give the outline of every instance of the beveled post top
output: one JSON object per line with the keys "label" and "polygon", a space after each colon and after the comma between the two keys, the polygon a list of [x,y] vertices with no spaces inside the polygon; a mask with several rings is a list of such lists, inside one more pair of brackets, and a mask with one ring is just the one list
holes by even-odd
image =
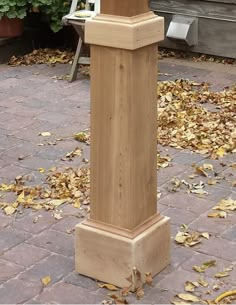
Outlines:
{"label": "beveled post top", "polygon": [[101,0],[101,13],[104,14],[122,16],[130,17],[149,12],[150,11],[149,6],[149,0]]}

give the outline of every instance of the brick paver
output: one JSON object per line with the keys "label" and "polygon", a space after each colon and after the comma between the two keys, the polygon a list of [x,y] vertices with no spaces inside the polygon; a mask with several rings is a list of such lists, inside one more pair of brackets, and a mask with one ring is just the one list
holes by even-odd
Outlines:
{"label": "brick paver", "polygon": [[[131,303],[154,304],[169,304],[177,293],[184,292],[184,284],[187,280],[194,281],[203,275],[208,282],[210,287],[198,289],[202,299],[212,299],[222,291],[235,289],[236,285],[236,217],[233,211],[227,218],[207,218],[208,212],[223,198],[236,198],[235,188],[230,183],[235,177],[235,169],[227,167],[236,162],[235,154],[226,156],[220,160],[212,160],[203,155],[193,153],[188,150],[180,150],[170,147],[158,146],[161,153],[172,157],[171,166],[158,171],[158,190],[162,193],[158,205],[163,214],[171,217],[171,264],[154,278],[153,287],[146,287],[144,297],[138,301],[134,295],[128,295],[127,300]],[[72,134],[89,129],[90,109],[89,79],[80,74],[77,81],[70,84],[63,80],[55,80],[54,75],[60,76],[69,72],[69,65],[57,65],[53,68],[45,65],[12,68],[1,64],[0,85],[0,183],[13,181],[16,176],[27,174],[30,178],[27,184],[36,185],[44,183],[45,175],[37,170],[41,167],[47,170],[55,166],[62,168],[81,166],[82,158],[89,159],[89,146],[74,141]],[[83,220],[85,213],[68,204],[59,207],[62,219],[58,220],[53,217],[53,212],[25,210],[13,216],[6,216],[0,210],[0,304],[22,303],[33,304],[47,303],[74,304],[95,304],[108,299],[108,290],[100,288],[95,280],[77,274],[74,270],[74,226]],[[235,67],[207,62],[203,63],[171,58],[159,62],[159,80],[174,80],[178,78],[189,78],[196,81],[209,81],[216,90],[234,84],[236,79]],[[225,177],[218,185],[205,187],[209,195],[202,197],[192,194],[187,194],[187,189],[181,188],[175,192],[170,182],[173,177],[193,183],[207,182],[207,177],[189,177],[194,173],[193,164],[200,166],[205,163],[213,164],[216,174]],[[174,237],[184,223],[191,230],[210,233],[210,240],[204,239],[201,244],[188,248],[175,244]],[[216,260],[216,266],[208,269],[204,274],[199,274],[193,270],[193,266],[210,260]],[[83,157],[77,157],[72,161],[64,161],[60,159],[77,147],[83,148]],[[234,268],[228,277],[217,280],[213,275],[234,264]],[[15,201],[15,195],[10,193],[4,194],[0,192],[1,201]],[[46,276],[51,276],[51,282],[44,288],[41,279]],[[51,137],[39,136],[40,132],[50,131]],[[213,291],[211,286],[220,283],[220,291]],[[206,108],[211,109],[211,105],[207,103]],[[57,138],[63,139],[53,144]]]}

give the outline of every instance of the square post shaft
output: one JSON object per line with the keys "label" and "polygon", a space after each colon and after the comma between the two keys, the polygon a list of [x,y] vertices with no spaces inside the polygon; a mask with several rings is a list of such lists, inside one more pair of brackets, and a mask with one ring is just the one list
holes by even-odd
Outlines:
{"label": "square post shaft", "polygon": [[[163,39],[163,19],[148,11],[148,0],[101,0],[101,14],[86,23],[85,39],[91,46],[91,218],[76,226],[76,270],[83,274],[121,287],[127,285],[126,278],[131,274],[134,267],[138,268],[142,273],[150,272],[154,275],[164,268],[169,262],[170,231],[168,218],[161,215],[157,210],[156,134],[157,126],[157,103],[156,92],[157,70],[157,52],[156,43]],[[103,265],[107,266],[105,271]]]}

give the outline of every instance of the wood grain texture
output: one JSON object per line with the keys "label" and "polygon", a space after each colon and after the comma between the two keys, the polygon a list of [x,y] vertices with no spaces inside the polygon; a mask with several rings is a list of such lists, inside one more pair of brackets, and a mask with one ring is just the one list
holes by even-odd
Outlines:
{"label": "wood grain texture", "polygon": [[149,12],[135,17],[122,17],[120,16],[112,19],[112,15],[101,14],[93,19],[86,22],[86,26],[85,37],[86,43],[122,49],[134,50],[148,45],[156,43],[164,39],[164,21],[162,17],[157,17],[153,12]]}
{"label": "wood grain texture", "polygon": [[76,226],[75,235],[75,255],[76,271],[81,274],[94,278],[100,281],[112,284],[123,288],[129,286],[126,278],[131,275],[135,266],[140,272],[144,283],[145,281],[145,273],[150,271],[153,277],[170,263],[170,223],[169,218],[164,217],[135,238],[131,239],[95,228],[87,226],[82,223]]}
{"label": "wood grain texture", "polygon": [[131,230],[145,221],[156,213],[156,190],[157,186],[156,159],[156,123],[157,107],[156,103],[157,57],[157,49],[155,44],[133,51],[112,48],[92,45],[91,50],[91,218],[118,227]]}
{"label": "wood grain texture", "polygon": [[133,16],[148,12],[150,10],[149,7],[149,0],[101,0],[101,13],[106,14],[112,15],[127,16]]}
{"label": "wood grain texture", "polygon": [[213,3],[208,1],[196,0],[152,0],[151,3],[151,9],[158,12],[188,15],[208,18],[223,19],[228,19],[236,22],[236,5],[234,4],[221,3],[217,2],[218,3]]}

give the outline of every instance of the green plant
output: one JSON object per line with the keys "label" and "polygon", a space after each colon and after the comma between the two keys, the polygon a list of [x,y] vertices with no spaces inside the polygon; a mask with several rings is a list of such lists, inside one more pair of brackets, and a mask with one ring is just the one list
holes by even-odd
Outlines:
{"label": "green plant", "polygon": [[30,6],[29,0],[1,0],[0,3],[0,19],[4,16],[8,17],[9,18],[18,18],[23,19],[27,14],[27,12]]}
{"label": "green plant", "polygon": [[[49,22],[51,28],[54,32],[58,32],[62,27],[62,23],[61,20],[63,16],[69,13],[70,8],[71,4],[71,0],[66,1],[64,0],[31,0],[32,2],[32,6],[38,8],[38,10],[46,16]],[[83,2],[84,4],[86,0],[79,0],[78,5],[79,9]]]}

